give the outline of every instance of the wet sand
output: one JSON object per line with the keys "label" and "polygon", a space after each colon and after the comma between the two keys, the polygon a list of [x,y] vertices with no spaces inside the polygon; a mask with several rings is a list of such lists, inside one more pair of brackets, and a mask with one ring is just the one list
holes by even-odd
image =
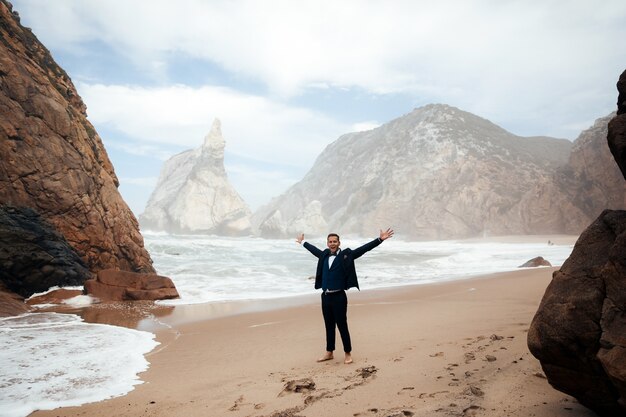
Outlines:
{"label": "wet sand", "polygon": [[319,295],[261,302],[177,307],[168,310],[155,319],[140,319],[138,326],[155,330],[161,345],[147,356],[151,368],[140,375],[144,383],[125,396],[77,407],[35,412],[31,416],[282,416],[472,416],[521,416],[528,417],[595,416],[574,399],[550,387],[537,360],[527,351],[526,338],[529,325],[555,268],[528,269],[453,282],[368,291],[349,291],[349,321],[353,344],[354,364],[344,365],[341,351],[335,351],[335,360],[319,363],[315,360],[324,352],[324,331],[319,304]]}

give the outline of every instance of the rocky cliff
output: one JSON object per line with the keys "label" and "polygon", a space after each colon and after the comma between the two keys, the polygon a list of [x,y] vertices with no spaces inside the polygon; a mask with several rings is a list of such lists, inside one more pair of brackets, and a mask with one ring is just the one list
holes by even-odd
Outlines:
{"label": "rocky cliff", "polygon": [[136,219],[118,192],[118,180],[100,138],[87,118],[86,107],[68,76],[55,62],[49,52],[29,29],[21,26],[17,13],[12,12],[10,4],[2,0],[0,9],[0,202],[11,206],[31,208],[64,237],[92,272],[108,268],[115,268],[132,271],[154,272],[149,254],[145,250]]}
{"label": "rocky cliff", "polygon": [[563,233],[561,222],[554,219],[557,214],[550,211],[537,209],[531,214],[520,212],[524,199],[530,200],[536,184],[550,184],[555,168],[567,164],[572,144],[567,140],[544,137],[518,137],[482,118],[447,105],[428,105],[370,131],[344,135],[326,148],[303,179],[254,214],[253,223],[256,232],[265,237],[291,236],[300,231],[311,234],[324,234],[330,231],[352,234],[370,235],[383,226],[391,226],[408,238],[423,239],[440,239],[490,235],[548,233]]}
{"label": "rocky cliff", "polygon": [[221,235],[242,235],[250,233],[250,211],[248,207],[229,182],[224,166],[224,155],[225,143],[221,130],[221,122],[216,119],[202,146],[196,149],[187,151],[174,156],[163,165],[157,185],[148,202],[145,211],[140,217],[140,222],[145,229],[166,231],[174,233],[213,233]]}
{"label": "rocky cliff", "polygon": [[554,168],[552,175],[535,184],[519,203],[519,216],[524,216],[532,226],[532,230],[544,230],[551,233],[580,234],[603,210],[623,208],[626,197],[626,191],[621,174],[606,144],[609,122],[614,114],[597,119],[591,127],[583,131],[574,142],[567,164]]}

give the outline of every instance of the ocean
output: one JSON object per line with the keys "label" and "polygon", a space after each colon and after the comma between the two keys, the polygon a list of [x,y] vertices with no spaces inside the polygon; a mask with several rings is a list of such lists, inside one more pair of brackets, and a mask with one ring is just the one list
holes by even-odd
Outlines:
{"label": "ocean", "polygon": [[[86,323],[77,315],[44,312],[0,319],[0,417],[23,417],[37,409],[51,409],[97,401],[125,394],[141,383],[138,374],[149,367],[145,355],[158,345],[154,333],[110,325]],[[281,298],[313,293],[313,277],[317,260],[293,239],[275,240],[248,237],[237,238],[197,235],[171,235],[163,233],[143,232],[145,243],[159,274],[172,278],[181,296],[179,300],[160,301],[161,305],[173,305]],[[361,290],[459,280],[474,276],[514,270],[531,258],[542,256],[556,266],[560,266],[572,252],[573,245],[549,244],[547,240],[537,243],[505,243],[479,240],[457,241],[410,242],[392,238],[356,261]],[[343,237],[341,246],[354,248],[366,243],[368,239]],[[326,244],[323,237],[309,241],[323,250]],[[85,295],[74,300],[77,305],[85,304]]]}

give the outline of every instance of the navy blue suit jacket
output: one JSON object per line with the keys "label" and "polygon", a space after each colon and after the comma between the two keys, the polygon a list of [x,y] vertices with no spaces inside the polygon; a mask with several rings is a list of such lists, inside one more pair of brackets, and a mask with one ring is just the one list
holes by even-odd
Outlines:
{"label": "navy blue suit jacket", "polygon": [[[342,274],[344,279],[344,290],[355,287],[359,290],[358,280],[354,264],[354,260],[381,244],[382,240],[379,238],[376,239],[356,249],[352,250],[349,248],[341,250],[335,262],[340,261],[341,263]],[[323,262],[328,262],[328,257],[330,253],[330,249],[321,250],[308,242],[304,242],[303,246],[310,252],[318,258],[314,289],[318,289],[322,287],[322,274]]]}

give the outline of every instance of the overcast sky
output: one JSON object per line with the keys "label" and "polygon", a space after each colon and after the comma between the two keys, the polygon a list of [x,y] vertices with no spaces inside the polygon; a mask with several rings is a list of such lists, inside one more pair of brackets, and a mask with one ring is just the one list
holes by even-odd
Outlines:
{"label": "overcast sky", "polygon": [[581,131],[616,108],[616,81],[626,66],[626,0],[581,1],[431,0],[384,1],[320,0],[306,1],[152,0],[11,0],[24,25],[30,28],[72,78],[88,109],[88,116],[102,138],[121,182],[120,191],[137,216],[142,212],[157,180],[163,161],[175,154],[201,145],[215,118],[220,118],[226,143],[225,167],[230,180],[253,210],[302,178],[321,151],[343,133],[373,128],[429,103],[448,104],[481,116],[520,136],[545,135],[574,140]]}

